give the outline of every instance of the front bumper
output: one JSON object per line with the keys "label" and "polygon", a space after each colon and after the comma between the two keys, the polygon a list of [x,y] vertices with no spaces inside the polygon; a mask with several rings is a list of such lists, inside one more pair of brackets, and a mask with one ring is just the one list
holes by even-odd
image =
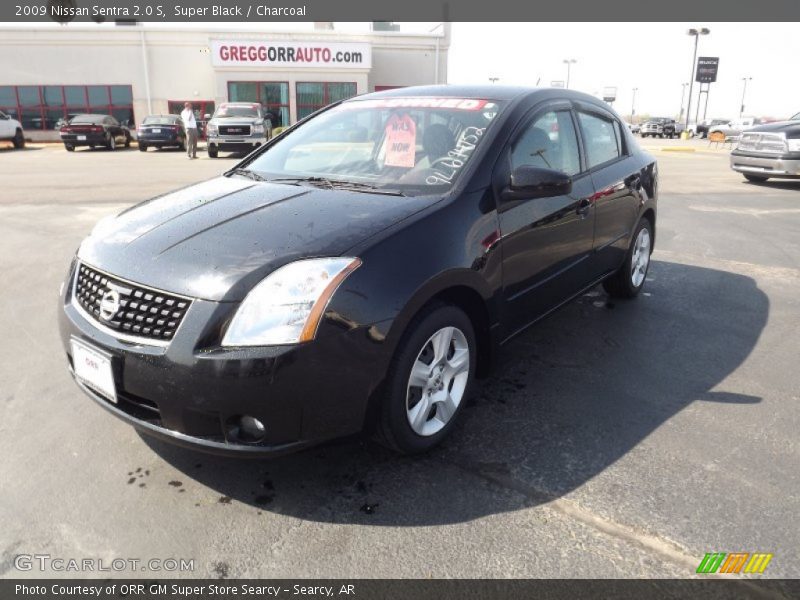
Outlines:
{"label": "front bumper", "polygon": [[249,152],[267,142],[267,138],[265,134],[260,134],[249,136],[219,135],[208,135],[207,140],[208,149],[214,149],[225,152]]}
{"label": "front bumper", "polygon": [[735,151],[730,154],[730,165],[733,170],[742,173],[770,177],[795,178],[800,178],[800,158],[771,157],[767,156],[739,153]]}
{"label": "front bumper", "polygon": [[[174,443],[213,453],[246,456],[276,456],[330,439],[359,432],[363,428],[369,400],[380,383],[388,361],[381,338],[370,334],[382,326],[365,327],[324,318],[314,342],[296,345],[247,348],[221,348],[216,341],[239,303],[220,303],[194,299],[170,344],[163,346],[119,339],[72,304],[72,285],[66,285],[59,316],[60,335],[73,376],[71,340],[75,338],[110,356],[118,400],[116,404],[76,381],[80,387],[102,407],[142,431]],[[241,415],[253,416],[265,424],[265,438],[257,443],[246,443],[235,437],[230,423]]]}

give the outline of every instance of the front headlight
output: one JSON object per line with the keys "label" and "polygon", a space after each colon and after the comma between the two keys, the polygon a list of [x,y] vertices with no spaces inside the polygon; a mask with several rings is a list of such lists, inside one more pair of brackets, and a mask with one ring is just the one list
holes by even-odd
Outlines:
{"label": "front headlight", "polygon": [[793,139],[787,139],[788,150],[791,152],[800,152],[800,138]]}
{"label": "front headlight", "polygon": [[257,346],[290,344],[313,340],[319,323],[330,298],[344,279],[362,264],[359,258],[320,258],[299,260],[279,268],[253,288],[242,303],[228,327],[222,342],[222,346]]}
{"label": "front headlight", "polygon": [[254,125],[252,128],[252,133],[260,134],[264,133],[264,126],[262,125]]}
{"label": "front headlight", "polygon": [[218,129],[217,125],[208,124],[206,129],[206,133],[209,134],[215,135],[218,133]]}

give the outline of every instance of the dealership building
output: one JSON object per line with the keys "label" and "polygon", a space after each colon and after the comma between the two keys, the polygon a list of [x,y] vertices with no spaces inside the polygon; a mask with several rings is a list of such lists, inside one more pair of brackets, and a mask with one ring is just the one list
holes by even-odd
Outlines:
{"label": "dealership building", "polygon": [[158,26],[75,23],[63,25],[0,28],[0,110],[20,120],[29,140],[58,140],[58,122],[73,114],[87,112],[113,114],[118,120],[136,124],[149,114],[179,113],[185,101],[191,101],[201,122],[222,101],[260,102],[275,118],[275,126],[287,126],[329,103],[360,94],[398,87],[446,82],[450,28],[444,23],[424,33],[406,32],[391,24],[377,22],[363,32],[343,32],[331,23],[305,24],[305,31],[237,30],[234,26],[199,29]]}

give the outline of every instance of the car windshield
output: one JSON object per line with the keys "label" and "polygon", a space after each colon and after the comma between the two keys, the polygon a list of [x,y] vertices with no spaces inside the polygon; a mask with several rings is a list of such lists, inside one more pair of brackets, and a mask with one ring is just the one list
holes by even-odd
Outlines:
{"label": "car windshield", "polygon": [[145,118],[142,124],[145,125],[174,125],[177,121],[175,117],[163,116],[150,116]]}
{"label": "car windshield", "polygon": [[247,106],[225,105],[221,105],[214,115],[214,118],[242,117],[251,118],[257,118],[259,115],[257,106]]}
{"label": "car windshield", "polygon": [[411,195],[442,192],[450,188],[470,161],[490,125],[502,109],[502,103],[481,99],[423,97],[350,100],[313,118],[290,132],[247,166],[264,179],[298,183],[307,182],[356,186],[366,190],[392,190]]}
{"label": "car windshield", "polygon": [[105,117],[102,115],[76,115],[70,122],[70,124],[100,124]]}
{"label": "car windshield", "polygon": [[798,113],[794,115],[789,119],[792,120],[800,120],[800,113]]}

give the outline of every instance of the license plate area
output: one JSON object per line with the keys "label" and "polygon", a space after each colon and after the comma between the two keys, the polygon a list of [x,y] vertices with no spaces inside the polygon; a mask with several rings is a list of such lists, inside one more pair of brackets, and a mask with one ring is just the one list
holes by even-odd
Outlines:
{"label": "license plate area", "polygon": [[86,136],[87,135],[78,135],[77,138],[78,141],[85,141],[87,139]]}
{"label": "license plate area", "polygon": [[118,402],[113,373],[112,357],[107,353],[85,342],[72,338],[70,342],[72,351],[73,367],[76,378],[82,383],[94,391],[116,404]]}
{"label": "license plate area", "polygon": [[152,131],[152,133],[161,133],[161,129],[159,128],[154,128],[150,131]]}

